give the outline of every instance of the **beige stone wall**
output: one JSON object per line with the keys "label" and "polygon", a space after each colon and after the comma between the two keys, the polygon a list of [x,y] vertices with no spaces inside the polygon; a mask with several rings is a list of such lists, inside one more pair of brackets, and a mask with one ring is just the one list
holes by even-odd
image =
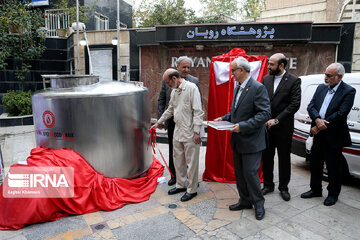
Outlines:
{"label": "beige stone wall", "polygon": [[312,4],[317,3],[320,1],[318,0],[295,0],[297,1],[291,0],[267,0],[266,3],[266,8],[267,10],[283,8],[295,7],[298,6]]}
{"label": "beige stone wall", "polygon": [[296,0],[298,1],[290,0],[267,0],[266,5],[266,10],[262,11],[260,18],[256,20],[260,22],[297,21],[302,21],[325,22],[336,22],[342,7],[344,0]]}
{"label": "beige stone wall", "polygon": [[[88,40],[88,45],[96,45],[111,44],[113,38],[118,36],[116,30],[106,30],[102,31],[90,31],[86,33]],[[129,30],[121,30],[120,35],[120,61],[121,65],[130,65],[130,57],[129,40],[130,42],[129,35]],[[85,46],[80,46],[80,74],[85,74]],[[78,69],[77,62],[77,42],[76,33],[74,33],[69,37],[73,37],[74,43],[74,52],[75,72],[76,74]],[[81,39],[85,36],[81,32],[78,37]]]}
{"label": "beige stone wall", "polygon": [[358,23],[360,22],[356,23],[355,32],[354,46],[353,53],[353,57],[352,72],[360,72],[360,23]]}

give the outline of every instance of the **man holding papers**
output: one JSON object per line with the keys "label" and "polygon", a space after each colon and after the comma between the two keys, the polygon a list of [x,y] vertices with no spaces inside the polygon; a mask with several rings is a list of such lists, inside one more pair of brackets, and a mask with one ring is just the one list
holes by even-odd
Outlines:
{"label": "man holding papers", "polygon": [[234,165],[237,187],[240,197],[239,202],[228,207],[233,211],[245,209],[251,209],[254,205],[255,209],[255,216],[257,220],[262,220],[265,214],[264,204],[265,200],[261,192],[260,180],[257,172],[260,166],[262,150],[266,149],[266,130],[265,123],[271,118],[270,103],[266,89],[262,84],[253,79],[250,75],[250,66],[248,61],[244,57],[239,57],[231,62],[231,72],[235,79],[239,83],[234,92],[234,96],[230,113],[216,119],[213,121],[229,121],[235,124],[231,129],[232,133],[231,138],[231,144],[234,154]]}

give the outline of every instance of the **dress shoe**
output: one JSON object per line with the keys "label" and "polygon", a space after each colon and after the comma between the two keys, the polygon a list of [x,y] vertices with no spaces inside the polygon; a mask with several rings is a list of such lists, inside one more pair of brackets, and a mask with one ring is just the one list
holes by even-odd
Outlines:
{"label": "dress shoe", "polygon": [[188,189],[184,188],[175,188],[177,187],[173,188],[168,191],[168,195],[172,195],[182,192],[184,192]]}
{"label": "dress shoe", "polygon": [[335,204],[337,202],[338,198],[338,197],[333,196],[329,196],[325,199],[324,204],[326,206],[331,206]]}
{"label": "dress shoe", "polygon": [[190,193],[186,192],[181,198],[180,200],[183,202],[189,201],[190,200],[198,194],[196,193]]}
{"label": "dress shoe", "polygon": [[237,211],[245,209],[252,209],[252,204],[248,204],[237,202],[239,203],[234,204],[229,206],[229,210],[232,211]]}
{"label": "dress shoe", "polygon": [[260,207],[262,208],[256,208],[255,211],[255,217],[257,220],[261,220],[263,219],[265,215],[265,211],[264,207]]}
{"label": "dress shoe", "polygon": [[308,198],[318,197],[322,197],[322,192],[315,192],[311,190],[310,190],[306,192],[301,194],[301,198],[307,199]]}
{"label": "dress shoe", "polygon": [[168,182],[168,185],[171,186],[175,184],[176,183],[176,179],[175,178],[171,178]]}
{"label": "dress shoe", "polygon": [[265,186],[265,187],[261,189],[262,194],[265,195],[269,193],[274,191],[274,188],[270,188]]}
{"label": "dress shoe", "polygon": [[285,201],[289,201],[291,197],[288,191],[286,190],[282,190],[281,192],[280,190],[280,194],[283,200]]}

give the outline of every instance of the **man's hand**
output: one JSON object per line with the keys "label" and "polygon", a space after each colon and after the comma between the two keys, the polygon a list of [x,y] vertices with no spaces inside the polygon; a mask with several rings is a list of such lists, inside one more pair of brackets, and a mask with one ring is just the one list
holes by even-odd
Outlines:
{"label": "man's hand", "polygon": [[200,144],[201,143],[201,139],[200,134],[194,133],[193,139],[195,144]]}
{"label": "man's hand", "polygon": [[315,121],[316,125],[319,130],[323,130],[327,129],[326,123],[327,124],[329,124],[329,122],[323,119],[317,118]]}
{"label": "man's hand", "polygon": [[223,118],[219,117],[213,120],[214,121],[222,121],[222,119]]}
{"label": "man's hand", "polygon": [[267,128],[269,129],[273,126],[277,125],[277,123],[275,123],[275,119],[271,119],[267,121],[266,124]]}
{"label": "man's hand", "polygon": [[236,133],[240,132],[240,128],[238,123],[236,123],[231,129],[230,131],[232,132],[236,132]]}
{"label": "man's hand", "polygon": [[315,126],[310,129],[311,134],[315,135],[319,133],[320,131],[317,126]]}
{"label": "man's hand", "polygon": [[153,128],[157,128],[162,129],[163,128],[163,124],[156,123],[151,127]]}

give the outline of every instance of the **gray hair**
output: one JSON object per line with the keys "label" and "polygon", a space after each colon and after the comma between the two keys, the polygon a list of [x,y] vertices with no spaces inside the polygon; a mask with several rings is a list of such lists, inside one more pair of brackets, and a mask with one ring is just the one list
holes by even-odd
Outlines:
{"label": "gray hair", "polygon": [[192,64],[192,61],[189,57],[185,56],[180,56],[176,61],[176,66],[177,66],[183,61],[185,61],[191,64]]}
{"label": "gray hair", "polygon": [[344,76],[345,72],[345,70],[344,66],[340,63],[333,63],[336,65],[337,69],[337,74],[340,75]]}
{"label": "gray hair", "polygon": [[235,59],[234,62],[236,63],[237,67],[238,68],[242,67],[246,70],[245,71],[249,73],[250,71],[250,65],[248,61],[243,57],[239,57]]}

